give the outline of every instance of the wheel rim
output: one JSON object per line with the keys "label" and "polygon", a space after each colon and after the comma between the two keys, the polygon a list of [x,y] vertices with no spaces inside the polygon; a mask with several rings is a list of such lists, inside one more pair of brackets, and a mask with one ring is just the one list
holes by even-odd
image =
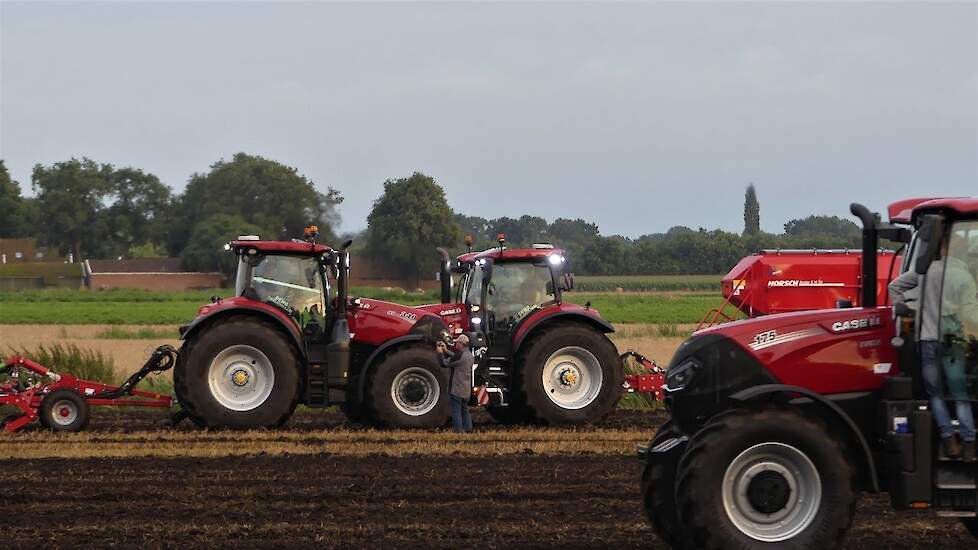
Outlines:
{"label": "wheel rim", "polygon": [[52,408],[52,422],[60,426],[66,426],[70,425],[77,420],[79,413],[78,408],[74,402],[66,399],[56,401]]}
{"label": "wheel rim", "polygon": [[583,408],[591,404],[599,395],[603,377],[601,366],[596,357],[588,350],[575,346],[568,346],[555,351],[546,362],[542,374],[543,386],[546,394],[553,403],[562,408],[574,410]]}
{"label": "wheel rim", "polygon": [[769,442],[753,446],[743,451],[731,462],[724,475],[722,492],[724,508],[730,521],[745,535],[762,542],[777,542],[790,539],[805,530],[813,521],[819,509],[821,498],[821,482],[817,469],[805,454],[793,446],[781,443]]}
{"label": "wheel rim", "polygon": [[247,411],[255,409],[264,403],[272,392],[275,379],[272,364],[266,355],[258,349],[247,345],[235,345],[222,350],[212,361],[209,368],[208,381],[212,395],[222,406],[235,411]]}
{"label": "wheel rim", "polygon": [[421,416],[433,410],[437,404],[440,394],[440,387],[437,379],[429,370],[419,367],[410,367],[396,374],[392,382],[391,389],[392,401],[397,409],[403,413],[412,416]]}

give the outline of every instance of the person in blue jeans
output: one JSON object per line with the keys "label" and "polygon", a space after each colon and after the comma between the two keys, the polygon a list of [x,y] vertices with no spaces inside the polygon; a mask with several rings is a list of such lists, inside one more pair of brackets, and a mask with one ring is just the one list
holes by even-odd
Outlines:
{"label": "person in blue jeans", "polygon": [[[921,341],[921,367],[924,386],[929,398],[932,413],[939,428],[941,437],[945,444],[945,452],[949,457],[956,458],[960,456],[966,461],[975,461],[976,432],[972,408],[965,382],[964,371],[964,353],[949,353],[942,356],[942,343],[933,341]],[[947,385],[951,398],[955,400],[955,413],[960,425],[959,434],[964,446],[958,444],[951,421],[949,410],[942,396],[941,377],[942,369],[947,379]]]}
{"label": "person in blue jeans", "polygon": [[474,363],[474,357],[469,348],[469,338],[463,334],[455,338],[451,351],[444,342],[438,342],[435,346],[441,357],[442,365],[450,370],[449,385],[451,392],[449,397],[453,427],[455,432],[460,433],[472,432],[473,427],[468,405],[472,392],[472,367]]}
{"label": "person in blue jeans", "polygon": [[[940,257],[929,264],[922,287],[919,282],[921,278],[913,269],[903,273],[889,284],[890,300],[895,304],[917,301],[920,310],[917,314],[920,326],[918,334],[921,356],[921,373],[932,411],[941,436],[946,457],[975,461],[975,424],[970,397],[966,387],[964,350],[953,341],[975,334],[974,327],[978,326],[978,302],[975,279],[962,259],[964,239],[956,239],[957,246],[949,247],[949,239],[945,237],[942,243]],[[956,414],[960,428],[956,435],[944,396],[942,376],[946,379],[950,396],[954,401]]]}

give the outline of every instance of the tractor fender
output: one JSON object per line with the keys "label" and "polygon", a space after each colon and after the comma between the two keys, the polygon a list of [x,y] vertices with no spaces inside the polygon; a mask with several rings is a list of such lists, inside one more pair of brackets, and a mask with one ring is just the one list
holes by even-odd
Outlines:
{"label": "tractor fender", "polygon": [[606,334],[615,332],[614,326],[596,314],[578,306],[573,309],[559,309],[555,311],[549,311],[545,310],[529,316],[516,328],[511,355],[517,356],[522,345],[527,339],[541,328],[550,324],[555,321],[572,321],[585,323]]}
{"label": "tractor fender", "polygon": [[416,333],[402,336],[386,341],[371,352],[357,373],[357,402],[363,403],[365,397],[367,374],[370,368],[376,361],[379,358],[388,351],[399,345],[423,341],[426,336]]}
{"label": "tractor fender", "polygon": [[270,322],[281,329],[289,335],[291,341],[304,357],[305,348],[302,344],[302,338],[295,324],[285,320],[279,315],[268,310],[268,306],[263,308],[244,304],[236,304],[232,307],[218,307],[207,313],[200,315],[186,325],[180,327],[180,339],[186,341],[215,321],[232,315],[250,315]]}
{"label": "tractor fender", "polygon": [[870,447],[861,431],[853,420],[844,410],[831,400],[822,395],[801,387],[781,384],[767,384],[752,387],[731,395],[729,399],[740,402],[745,402],[775,394],[798,394],[809,400],[820,407],[835,419],[841,421],[841,425],[845,427],[848,434],[859,446],[857,453],[862,459],[860,466],[866,474],[872,491],[878,493],[880,489],[876,466]]}

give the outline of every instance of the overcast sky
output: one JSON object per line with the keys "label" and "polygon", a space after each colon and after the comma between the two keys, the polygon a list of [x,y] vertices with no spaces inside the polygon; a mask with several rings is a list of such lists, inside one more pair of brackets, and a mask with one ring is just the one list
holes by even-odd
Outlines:
{"label": "overcast sky", "polygon": [[243,150],[295,166],[322,190],[331,185],[344,193],[343,230],[361,229],[385,179],[422,171],[436,177],[456,211],[488,217],[530,215],[593,219],[604,234],[641,235],[683,225],[741,231],[744,186],[757,184],[763,229],[780,233],[786,220],[815,213],[848,216],[848,203],[859,200],[881,210],[888,201],[919,195],[978,195],[978,4],[550,4],[18,3],[0,2],[0,156],[27,190],[32,166],[77,156],[149,170],[179,192],[190,174]]}

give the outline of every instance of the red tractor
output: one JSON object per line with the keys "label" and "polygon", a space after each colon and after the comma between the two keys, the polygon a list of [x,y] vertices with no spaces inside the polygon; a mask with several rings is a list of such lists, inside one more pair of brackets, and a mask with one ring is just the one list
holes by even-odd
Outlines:
{"label": "red tractor", "polygon": [[[940,515],[958,517],[978,537],[978,465],[945,457],[937,435],[933,411],[923,388],[918,347],[919,314],[903,303],[896,306],[878,304],[878,239],[907,243],[901,272],[913,271],[923,280],[932,261],[955,262],[957,283],[944,285],[940,295],[923,292],[914,305],[918,311],[939,302],[943,384],[946,400],[971,404],[978,399],[978,315],[974,281],[978,270],[978,198],[958,199],[912,199],[891,205],[887,224],[859,204],[850,208],[863,223],[863,260],[859,308],[844,300],[837,308],[776,314],[723,324],[697,332],[679,347],[667,371],[666,402],[671,418],[640,453],[645,461],[641,484],[645,510],[657,535],[675,548],[834,548],[841,543],[851,523],[857,491],[888,492],[895,510],[932,510]],[[919,289],[935,288],[920,280]],[[947,258],[937,259],[943,246]]]}
{"label": "red tractor", "polygon": [[[583,423],[599,421],[616,406],[623,392],[624,372],[615,347],[605,334],[614,330],[594,309],[564,303],[562,293],[573,285],[562,252],[546,245],[524,250],[497,249],[460,256],[452,267],[443,251],[442,303],[414,308],[377,300],[348,297],[349,257],[345,245],[339,250],[305,241],[266,241],[244,236],[227,245],[239,258],[234,297],[202,306],[193,321],[180,329],[184,343],[174,373],[176,396],[186,412],[199,425],[240,428],[271,427],[285,422],[299,402],[313,408],[339,404],[350,419],[378,425],[405,427],[438,427],[448,421],[448,371],[440,365],[432,344],[464,332],[470,336],[477,359],[477,380],[488,387],[492,415],[505,422]],[[462,276],[453,298],[451,272]]]}

